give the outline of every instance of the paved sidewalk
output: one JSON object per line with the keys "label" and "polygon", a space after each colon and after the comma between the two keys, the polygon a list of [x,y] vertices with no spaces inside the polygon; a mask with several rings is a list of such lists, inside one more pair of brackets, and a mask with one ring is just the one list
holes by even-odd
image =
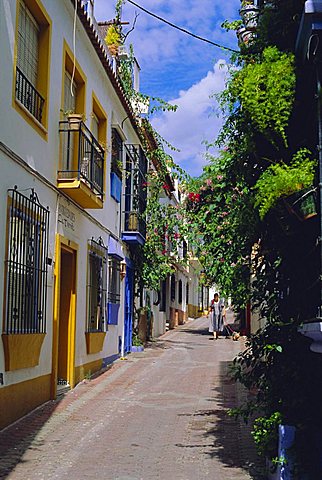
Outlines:
{"label": "paved sidewalk", "polygon": [[242,341],[236,342],[222,338],[216,341],[210,339],[207,329],[208,318],[201,318],[167,333],[143,352],[129,355],[127,360],[116,362],[110,370],[93,380],[83,382],[70,392],[59,402],[50,402],[0,433],[0,478],[14,480],[83,480],[91,479],[106,480],[242,480],[259,479],[258,462],[250,438],[250,428],[228,417],[225,412],[227,408],[236,406],[237,401],[246,394],[231,381],[227,373],[231,360],[242,347]]}

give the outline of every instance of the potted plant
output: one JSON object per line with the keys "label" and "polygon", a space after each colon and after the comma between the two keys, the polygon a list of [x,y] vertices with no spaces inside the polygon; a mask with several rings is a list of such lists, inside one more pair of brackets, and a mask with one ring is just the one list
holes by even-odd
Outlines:
{"label": "potted plant", "polygon": [[122,43],[122,39],[119,27],[113,24],[109,26],[105,39],[106,44],[112,56],[117,56],[119,47]]}
{"label": "potted plant", "polygon": [[268,212],[282,200],[290,212],[294,214],[299,218],[304,219],[310,218],[316,214],[315,199],[315,190],[313,186],[316,165],[316,161],[310,158],[310,152],[306,149],[301,149],[294,155],[291,163],[287,164],[280,162],[269,166],[260,177],[255,185],[255,204],[258,208],[261,219],[265,217]]}
{"label": "potted plant", "polygon": [[138,214],[136,211],[132,211],[129,213],[128,230],[131,231],[137,231],[138,229]]}
{"label": "potted plant", "polygon": [[144,347],[142,342],[138,335],[134,334],[132,338],[132,341],[131,352],[140,352],[144,351]]}
{"label": "potted plant", "polygon": [[254,5],[255,4],[251,1],[243,1],[242,3],[242,7],[240,10],[240,15],[243,20],[246,30],[252,31],[257,29],[258,24],[259,14],[260,11],[258,7]]}
{"label": "potted plant", "polygon": [[248,46],[252,44],[256,37],[256,34],[252,31],[248,30],[244,27],[240,27],[236,32],[238,40],[239,46],[243,45]]}

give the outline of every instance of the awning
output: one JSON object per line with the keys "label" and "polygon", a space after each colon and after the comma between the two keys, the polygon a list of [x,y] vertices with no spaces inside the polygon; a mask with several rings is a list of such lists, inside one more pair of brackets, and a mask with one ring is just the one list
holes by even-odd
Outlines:
{"label": "awning", "polygon": [[124,255],[122,251],[122,247],[120,243],[114,238],[110,236],[109,238],[108,251],[108,255],[113,256],[119,259],[119,260],[123,260],[124,259]]}

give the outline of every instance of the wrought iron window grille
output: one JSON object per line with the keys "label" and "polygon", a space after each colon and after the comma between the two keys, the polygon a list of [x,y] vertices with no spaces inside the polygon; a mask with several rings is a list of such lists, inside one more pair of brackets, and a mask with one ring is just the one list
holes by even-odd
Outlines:
{"label": "wrought iron window grille", "polygon": [[16,98],[31,114],[37,121],[42,122],[42,117],[44,104],[45,100],[44,99],[33,85],[19,68],[17,66],[16,71],[16,85],[15,90]]}
{"label": "wrought iron window grille", "polygon": [[109,268],[109,272],[108,301],[109,303],[120,304],[120,288],[121,280],[120,276],[121,268],[119,259],[113,256],[109,256],[108,262]]}
{"label": "wrought iron window grille", "polygon": [[89,266],[88,271],[87,298],[87,332],[104,332],[107,328],[107,248],[104,243],[103,239],[100,236],[96,241],[93,237],[89,242],[88,261]]}
{"label": "wrought iron window grille", "polygon": [[182,304],[183,298],[183,285],[182,280],[179,280],[178,285],[178,303],[181,304]]}
{"label": "wrought iron window grille", "polygon": [[147,172],[147,160],[141,147],[137,145],[130,144],[125,146],[126,152],[126,180],[124,197],[125,195],[124,226],[124,231],[139,231],[145,238],[146,230],[146,220],[144,214],[147,203],[147,190],[146,186]]}
{"label": "wrought iron window grille", "polygon": [[7,257],[5,262],[6,274],[6,313],[4,329],[4,333],[13,334],[46,333],[47,274],[48,266],[48,240],[49,218],[49,208],[41,205],[37,193],[32,189],[29,197],[22,194],[15,185],[14,189],[9,189],[8,246]]}
{"label": "wrought iron window grille", "polygon": [[172,274],[170,278],[170,295],[171,301],[175,301],[176,297],[176,281],[175,274]]}
{"label": "wrought iron window grille", "polygon": [[122,178],[123,158],[123,141],[120,135],[116,129],[117,128],[112,128],[112,144],[111,167],[111,172],[115,173],[119,178]]}

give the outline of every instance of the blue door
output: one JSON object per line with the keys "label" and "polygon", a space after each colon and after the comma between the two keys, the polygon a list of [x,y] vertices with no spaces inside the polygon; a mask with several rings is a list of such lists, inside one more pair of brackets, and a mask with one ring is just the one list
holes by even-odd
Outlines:
{"label": "blue door", "polygon": [[125,289],[125,304],[124,335],[124,352],[125,354],[131,351],[132,341],[132,327],[133,321],[134,299],[134,272],[133,263],[130,259],[126,258],[126,266]]}

